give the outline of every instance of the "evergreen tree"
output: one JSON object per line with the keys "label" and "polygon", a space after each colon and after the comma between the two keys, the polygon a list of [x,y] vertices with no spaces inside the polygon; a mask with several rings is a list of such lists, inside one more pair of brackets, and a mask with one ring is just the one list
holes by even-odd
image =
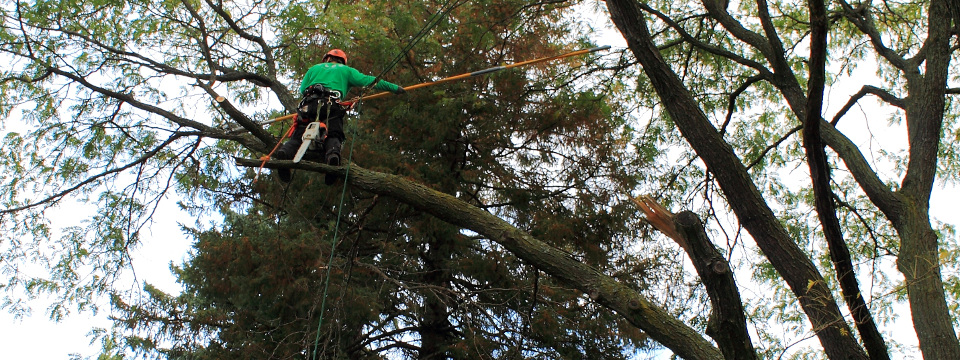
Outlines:
{"label": "evergreen tree", "polygon": [[[259,184],[252,196],[263,201],[239,214],[228,210],[224,228],[197,232],[196,256],[177,273],[188,290],[173,302],[168,295],[156,293],[152,304],[132,304],[115,297],[123,321],[131,330],[146,328],[158,331],[137,342],[145,352],[156,351],[176,356],[221,358],[306,357],[337,358],[400,356],[424,359],[549,357],[554,358],[624,358],[644,337],[612,313],[581,302],[577,294],[548,280],[497,245],[395,201],[347,188],[341,203],[341,188],[324,186],[313,173],[300,173],[289,187]],[[614,205],[614,184],[630,179],[612,158],[626,159],[617,147],[621,120],[613,114],[609,101],[576,79],[594,71],[595,65],[572,62],[509,71],[410,94],[404,98],[360,104],[363,112],[352,117],[344,156],[360,165],[408,177],[501,215],[591,263],[615,271],[644,269],[636,256],[618,256],[633,236],[623,204]],[[477,2],[456,6],[387,76],[391,80],[406,85],[455,75],[501,63],[554,55],[587,43],[568,34],[577,23],[571,19],[570,4],[530,6],[520,2]],[[377,70],[404,45],[402,34],[413,34],[441,9],[424,3],[409,7],[361,12],[362,22],[341,25],[350,38],[333,35],[300,51],[302,59],[318,59],[331,46],[345,49],[353,67]],[[222,320],[196,322],[214,337],[209,344],[173,340],[188,337],[192,325],[164,327],[186,307]],[[356,7],[333,5],[324,13],[332,19],[346,19]],[[363,31],[377,23],[393,24],[395,34]],[[160,347],[160,338],[171,339],[174,347]],[[586,236],[603,242],[569,242]],[[307,30],[291,37],[309,38]],[[631,280],[640,287],[643,276]],[[225,197],[223,209],[234,199]]]}

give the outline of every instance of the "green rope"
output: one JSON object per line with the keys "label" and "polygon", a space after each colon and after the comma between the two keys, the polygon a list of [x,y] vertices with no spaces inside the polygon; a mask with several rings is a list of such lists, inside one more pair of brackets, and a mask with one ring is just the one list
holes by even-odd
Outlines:
{"label": "green rope", "polygon": [[[337,212],[337,219],[335,223],[334,232],[330,250],[330,256],[327,263],[327,269],[322,300],[321,305],[319,319],[312,358],[316,359],[322,322],[325,311],[326,303],[332,268],[337,242],[340,221],[342,217],[342,212],[345,196],[352,157],[353,141],[351,141],[348,153],[347,166]],[[330,114],[332,105],[328,98],[327,109],[327,117],[326,121],[329,121]],[[344,112],[342,121],[347,119]],[[319,112],[318,117],[319,120]]]}
{"label": "green rope", "polygon": [[[352,153],[354,141],[351,141],[347,159],[346,170],[337,215],[327,268],[316,335],[311,359],[317,359],[317,353],[328,293],[333,261],[336,247],[340,221],[342,216],[342,212],[352,160]],[[414,37],[388,65],[381,73],[377,75],[372,83],[366,87],[362,88],[361,93],[367,90],[371,86],[377,83],[381,77],[398,64],[403,55],[413,47],[418,42],[451,11],[465,2],[450,0],[439,9],[428,21]],[[361,104],[359,99],[355,106],[358,110]]]}
{"label": "green rope", "polygon": [[327,268],[323,294],[320,311],[316,337],[313,352],[312,359],[317,359],[317,353],[322,324],[325,310],[333,262],[337,240],[340,221],[342,216],[342,212],[350,169],[350,164],[352,160],[353,141],[351,141],[350,148],[348,152],[347,167],[340,198],[340,202],[338,206],[337,217],[334,229],[334,233],[330,251],[330,256],[327,263]]}

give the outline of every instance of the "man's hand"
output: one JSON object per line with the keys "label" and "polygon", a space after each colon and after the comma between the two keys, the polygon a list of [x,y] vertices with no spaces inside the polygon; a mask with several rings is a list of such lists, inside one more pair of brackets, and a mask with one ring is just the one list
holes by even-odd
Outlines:
{"label": "man's hand", "polygon": [[406,91],[403,87],[399,86],[398,85],[398,89],[394,92],[394,94],[399,95],[403,95],[407,92]]}

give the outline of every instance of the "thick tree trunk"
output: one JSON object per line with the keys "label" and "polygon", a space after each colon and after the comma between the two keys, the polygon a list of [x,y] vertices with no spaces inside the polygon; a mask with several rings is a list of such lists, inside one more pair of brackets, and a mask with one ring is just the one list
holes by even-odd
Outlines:
{"label": "thick tree trunk", "polygon": [[925,212],[912,210],[908,212],[902,225],[897,227],[901,237],[901,247],[897,264],[900,271],[904,274],[913,322],[919,341],[920,349],[926,359],[960,359],[960,345],[954,331],[949,309],[945,300],[938,254],[937,236],[930,228],[929,220]]}
{"label": "thick tree trunk", "polygon": [[945,109],[945,96],[950,58],[950,31],[956,24],[951,23],[960,7],[955,0],[931,0],[928,12],[928,36],[922,47],[923,57],[904,59],[884,48],[882,42],[868,17],[869,13],[848,13],[847,17],[868,34],[872,36],[879,53],[901,70],[907,81],[908,97],[904,100],[909,146],[909,159],[900,192],[891,191],[873,172],[858,150],[844,137],[831,127],[824,124],[824,139],[836,150],[870,199],[887,217],[899,233],[901,244],[897,265],[905,277],[912,318],[924,359],[960,359],[960,347],[945,298],[939,262],[938,239],[929,222],[929,202],[936,173],[938,151]]}
{"label": "thick tree trunk", "polygon": [[938,239],[930,224],[929,213],[929,202],[936,174],[938,150],[945,109],[945,96],[950,56],[951,7],[959,6],[952,0],[931,0],[928,18],[928,37],[924,47],[927,52],[922,75],[908,76],[908,94],[906,110],[910,158],[900,193],[904,198],[901,216],[894,223],[901,237],[901,248],[898,260],[898,267],[905,277],[912,316],[922,352],[926,359],[960,359],[960,345],[953,327],[944,292],[940,267]]}
{"label": "thick tree trunk", "polygon": [[634,0],[608,0],[607,4],[613,20],[650,79],[663,103],[683,135],[715,176],[731,207],[763,252],[794,292],[828,356],[833,359],[867,359],[866,354],[854,338],[821,274],[785,231],[756,188],[742,163],[712,125],[677,76],[662,59],[646,27],[645,18]]}
{"label": "thick tree trunk", "polygon": [[[520,230],[494,215],[447,194],[439,192],[396,176],[375,172],[352,165],[347,181],[351,185],[366,191],[395,198],[400,201],[449,223],[478,233],[498,243],[521,259],[567,285],[582,291],[599,304],[618,313],[635,326],[682,358],[689,360],[704,359],[723,360],[722,353],[699,333],[638,293],[598,270],[579,261]],[[347,167],[336,168],[316,163],[271,160],[265,166],[269,168],[282,167],[346,175]],[[238,166],[258,167],[261,161],[254,159],[236,159]]]}

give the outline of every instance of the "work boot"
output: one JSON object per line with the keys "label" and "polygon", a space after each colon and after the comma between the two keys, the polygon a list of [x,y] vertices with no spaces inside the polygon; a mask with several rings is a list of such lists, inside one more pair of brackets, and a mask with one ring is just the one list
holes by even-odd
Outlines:
{"label": "work boot", "polygon": [[[340,166],[341,144],[341,140],[332,136],[328,136],[324,142],[324,147],[326,154],[326,164],[333,166]],[[328,185],[333,185],[337,179],[337,174],[327,173],[325,176],[325,183]]]}
{"label": "work boot", "polygon": [[[301,136],[302,138],[303,130],[297,129],[299,130],[274,153],[273,157],[279,160],[290,160],[294,157],[302,142]],[[292,173],[290,169],[286,168],[279,168],[275,170],[281,182],[289,183],[292,179]]]}
{"label": "work boot", "polygon": [[[292,144],[296,142],[291,139],[285,143],[274,153],[273,157],[279,160],[289,160],[293,158],[297,149],[299,148],[299,144]],[[287,168],[279,168],[275,170],[280,180],[285,183],[289,183],[292,179],[292,171]]]}

